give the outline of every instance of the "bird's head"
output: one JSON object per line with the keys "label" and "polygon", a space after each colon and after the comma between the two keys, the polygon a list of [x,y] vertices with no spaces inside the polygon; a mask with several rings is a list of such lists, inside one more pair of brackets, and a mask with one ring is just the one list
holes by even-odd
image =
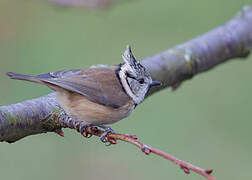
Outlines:
{"label": "bird's head", "polygon": [[126,92],[133,100],[136,104],[140,103],[144,100],[145,96],[150,88],[153,86],[157,86],[161,85],[161,82],[157,81],[153,81],[150,74],[146,68],[138,61],[136,60],[131,51],[131,49],[129,45],[128,44],[125,51],[122,56],[124,61],[124,62],[120,64],[120,68],[118,73],[123,87]]}

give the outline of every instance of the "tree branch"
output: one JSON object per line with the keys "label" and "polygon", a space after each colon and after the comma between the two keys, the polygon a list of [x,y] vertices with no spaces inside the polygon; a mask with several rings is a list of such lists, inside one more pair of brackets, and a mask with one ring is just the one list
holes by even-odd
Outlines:
{"label": "tree branch", "polygon": [[[235,58],[243,58],[247,57],[252,46],[252,7],[247,6],[235,17],[225,24],[211,31],[192,40],[156,55],[145,59],[142,62],[150,71],[154,80],[158,80],[162,82],[163,86],[158,88],[154,88],[149,92],[148,96],[160,90],[171,86],[175,89],[183,81],[191,78],[197,74],[211,69],[217,65],[232,59]],[[66,126],[70,119],[64,113],[57,102],[54,93],[49,94],[49,95],[35,99],[26,101],[19,103],[0,107],[0,141],[13,142],[30,135],[48,132],[56,132],[61,135],[63,135],[61,129]],[[148,146],[149,151],[171,160],[177,164],[187,172],[192,170],[204,176],[209,179],[213,178],[209,175],[211,170],[206,171],[196,167],[158,150]],[[109,137],[126,141],[131,143],[143,149],[144,145],[143,144],[124,135],[114,134],[110,134]]]}
{"label": "tree branch", "polygon": [[110,6],[116,2],[117,1],[119,0],[47,0],[50,2],[60,6],[74,7],[91,8],[105,8]]}
{"label": "tree branch", "polygon": [[[159,156],[169,160],[178,165],[186,174],[190,174],[190,170],[191,170],[201,175],[209,180],[216,180],[213,176],[209,175],[214,171],[212,169],[208,169],[206,170],[191,164],[187,162],[181,160],[167,153],[153,147],[147,145],[137,140],[138,139],[135,135],[121,134],[114,133],[110,133],[106,136],[106,140],[112,144],[116,144],[118,142],[115,140],[119,140],[127,142],[134,145],[140,149],[147,155],[149,155],[151,153],[155,154]],[[100,136],[105,132],[95,127],[88,127],[84,135],[86,137],[88,136],[87,132],[88,133],[92,135],[95,135],[100,137]]]}

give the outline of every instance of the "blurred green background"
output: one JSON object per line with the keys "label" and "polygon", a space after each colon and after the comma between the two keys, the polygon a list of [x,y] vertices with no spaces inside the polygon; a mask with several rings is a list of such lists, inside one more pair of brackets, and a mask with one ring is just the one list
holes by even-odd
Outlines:
{"label": "blurred green background", "polygon": [[[244,4],[252,4],[251,0],[148,0],[130,0],[119,3],[112,7],[101,11],[77,8],[64,8],[56,6],[42,0],[0,0],[0,7],[0,94],[0,105],[5,105],[44,95],[50,92],[48,88],[34,84],[9,79],[3,74],[7,71],[31,74],[38,74],[57,70],[79,68],[87,68],[94,64],[117,64],[122,61],[121,56],[126,44],[132,45],[134,53],[138,59],[153,55],[190,39],[224,23],[235,15]],[[177,91],[173,92],[167,89],[154,95],[137,108],[130,117],[112,126],[116,131],[138,135],[142,141],[173,154],[180,158],[205,168],[214,168],[217,179],[251,179],[252,145],[251,137],[252,89],[251,76],[252,56],[245,61],[236,60],[220,66],[206,73],[197,76],[183,84]],[[133,146],[121,142],[115,146],[105,147],[98,138],[84,139],[76,131],[65,129],[65,139],[51,133],[27,137],[13,144],[0,143],[0,179],[9,180],[40,180],[49,179],[58,180],[81,179],[102,180],[157,179],[198,180],[204,178],[194,173],[188,176],[172,163],[154,155],[146,156]]]}

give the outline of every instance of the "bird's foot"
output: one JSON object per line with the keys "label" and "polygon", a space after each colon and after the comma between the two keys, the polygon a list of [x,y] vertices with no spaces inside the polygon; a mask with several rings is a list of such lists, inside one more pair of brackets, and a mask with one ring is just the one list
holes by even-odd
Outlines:
{"label": "bird's foot", "polygon": [[82,124],[81,123],[79,127],[79,131],[84,137],[88,138],[93,137],[91,136],[93,135],[88,132],[87,131],[88,126],[89,127],[93,127],[93,125]]}
{"label": "bird's foot", "polygon": [[108,139],[107,137],[108,133],[114,133],[115,131],[111,128],[107,126],[101,125],[97,126],[105,130],[103,134],[100,136],[100,140],[108,146],[112,144],[116,144],[116,141],[113,139]]}
{"label": "bird's foot", "polygon": [[[100,128],[104,129],[104,133],[100,136],[100,140],[104,143],[105,143],[106,146],[108,146],[112,144],[116,144],[117,142],[116,140],[112,138],[108,138],[107,135],[110,133],[114,133],[114,130],[111,128],[107,126],[101,125],[84,124],[78,124],[77,129],[84,137],[88,138],[92,137],[93,134],[90,133],[90,130],[95,133],[96,129],[97,131],[99,127]],[[88,131],[88,128],[92,128],[90,129]]]}

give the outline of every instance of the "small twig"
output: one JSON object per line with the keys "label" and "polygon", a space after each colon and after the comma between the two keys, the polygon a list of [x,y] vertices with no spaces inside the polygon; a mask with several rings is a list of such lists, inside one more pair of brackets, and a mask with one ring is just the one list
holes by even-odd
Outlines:
{"label": "small twig", "polygon": [[[147,145],[137,140],[139,138],[138,137],[134,135],[124,134],[112,133],[108,133],[106,137],[106,141],[111,144],[117,144],[117,140],[119,140],[127,142],[134,145],[140,149],[147,155],[151,153],[153,153],[164,158],[169,160],[178,165],[186,174],[190,174],[190,170],[195,172],[205,177],[206,179],[211,180],[217,180],[211,175],[210,174],[214,171],[211,169],[206,169],[206,170],[189,163],[179,159],[174,156],[171,155],[156,148]],[[104,132],[103,130],[99,129],[96,127],[87,127],[84,133],[83,134],[84,137],[91,137],[88,135],[94,135],[100,137]],[[72,125],[70,120],[70,124],[64,124],[65,127],[68,127],[79,130],[79,125],[73,124]]]}

